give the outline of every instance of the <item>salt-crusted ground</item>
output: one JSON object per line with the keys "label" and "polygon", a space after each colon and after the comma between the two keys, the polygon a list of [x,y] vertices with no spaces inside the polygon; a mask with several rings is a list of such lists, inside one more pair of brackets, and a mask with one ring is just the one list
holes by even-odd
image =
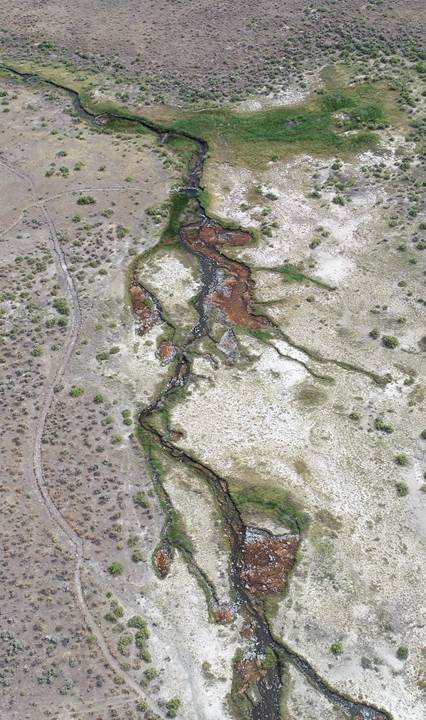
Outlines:
{"label": "salt-crusted ground", "polygon": [[[306,518],[295,567],[269,618],[276,637],[308,660],[324,681],[341,692],[387,710],[397,720],[417,720],[425,714],[425,482],[425,372],[423,227],[420,220],[422,174],[414,158],[408,174],[400,159],[415,150],[399,133],[384,132],[378,149],[350,159],[300,157],[257,172],[209,163],[207,179],[215,213],[259,230],[256,242],[219,248],[251,269],[252,309],[241,306],[252,325],[231,327],[226,304],[215,303],[208,335],[189,343],[202,281],[197,252],[159,242],[163,225],[152,220],[180,176],[153,138],[97,134],[69,115],[65,98],[5,82],[9,114],[1,129],[5,147],[1,157],[2,307],[5,330],[5,405],[8,529],[6,557],[8,592],[2,599],[12,628],[6,635],[13,668],[39,715],[55,705],[57,718],[104,712],[108,719],[138,698],[165,717],[169,698],[179,696],[181,716],[192,720],[228,718],[235,656],[242,646],[255,656],[248,629],[233,610],[224,622],[212,622],[204,593],[196,578],[195,563],[215,589],[219,605],[230,607],[236,598],[229,576],[230,552],[218,503],[197,469],[181,462],[180,448],[227,480],[233,496],[248,488],[260,497],[285,496]],[[184,346],[190,373],[187,385],[161,401],[152,425],[173,440],[176,453],[148,466],[136,435],[137,414],[162,395],[175,361],[160,355],[161,342],[171,340]],[[341,719],[342,713],[290,666],[286,670],[283,714],[290,720]],[[159,476],[192,552],[175,549],[167,577],[161,579],[150,559],[165,535],[165,507],[155,495],[153,482]],[[141,283],[162,307],[155,323],[141,335],[127,292],[130,282]],[[288,530],[284,522],[253,507],[246,511],[245,522],[279,535]],[[6,703],[11,718],[31,718],[28,704],[11,692]],[[15,512],[31,530],[17,544]],[[136,646],[134,616],[146,635]],[[226,292],[223,267],[214,279]],[[270,319],[257,327],[252,310]],[[93,691],[101,708],[87,704]],[[34,475],[39,453],[43,473]],[[14,641],[18,623],[22,647]]]}
{"label": "salt-crusted ground", "polygon": [[[248,226],[264,227],[265,217],[272,229],[250,248],[228,248],[228,253],[253,267],[254,296],[259,312],[265,312],[276,324],[276,338],[259,342],[240,333],[238,339],[243,359],[236,365],[221,364],[216,370],[202,359],[194,361],[194,377],[185,400],[172,407],[170,427],[183,434],[178,444],[228,479],[235,489],[251,485],[287,491],[309,517],[308,529],[302,540],[298,564],[274,621],[275,630],[292,648],[303,654],[333,687],[390,711],[395,718],[416,720],[425,713],[425,697],[421,685],[426,672],[423,639],[425,585],[422,567],[426,541],[424,492],[425,442],[419,437],[424,424],[425,364],[422,349],[424,307],[421,300],[424,289],[422,254],[409,244],[419,225],[418,218],[400,220],[396,229],[388,220],[404,206],[404,191],[399,183],[398,154],[412,150],[399,138],[390,142],[386,136],[378,149],[341,164],[337,181],[332,166],[335,160],[300,158],[284,164],[274,163],[261,174],[225,166],[209,166],[208,177],[215,199],[212,211]],[[293,683],[288,706],[291,718],[295,692],[303,695],[304,718],[318,716],[319,701],[301,690]],[[275,271],[288,263],[304,275],[295,278]],[[387,349],[380,340],[383,335],[398,336],[398,348]],[[408,657],[399,660],[396,653],[401,646],[408,648]],[[310,197],[316,183],[323,186],[318,197]],[[386,433],[378,427],[378,418],[391,426]],[[368,171],[380,165],[384,178]],[[343,196],[343,205],[332,202],[337,193]],[[343,179],[343,192],[334,186]],[[376,340],[368,334],[376,329]],[[338,642],[338,653],[331,649]]]}

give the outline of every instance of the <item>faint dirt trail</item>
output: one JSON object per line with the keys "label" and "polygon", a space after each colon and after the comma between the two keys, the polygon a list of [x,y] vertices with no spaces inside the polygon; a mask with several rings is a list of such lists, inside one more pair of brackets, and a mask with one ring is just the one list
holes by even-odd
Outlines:
{"label": "faint dirt trail", "polygon": [[[39,207],[43,204],[63,197],[69,195],[80,193],[92,192],[125,191],[133,191],[142,192],[147,189],[141,186],[129,185],[128,186],[84,187],[80,187],[72,189],[50,196],[48,196],[23,207],[17,220],[16,220],[8,227],[0,233],[0,238],[7,234],[22,221],[24,212],[36,207]],[[22,179],[26,179],[31,184],[30,179],[22,174],[19,174],[3,161],[0,161],[0,164]],[[159,183],[150,183],[150,187],[152,187]],[[34,188],[31,189],[35,192]]]}
{"label": "faint dirt trail", "polygon": [[[162,398],[158,398],[140,417],[139,421],[145,431],[156,437],[161,447],[188,464],[203,470],[203,475],[209,482],[220,502],[223,517],[227,522],[235,559],[233,566],[234,586],[257,630],[256,639],[261,654],[268,648],[273,649],[276,663],[267,675],[261,675],[257,681],[260,701],[253,706],[251,717],[255,720],[264,720],[281,717],[282,663],[290,662],[315,688],[353,720],[391,720],[389,714],[339,693],[327,684],[306,659],[275,638],[266,616],[248,596],[240,577],[238,561],[246,529],[228,489],[227,482],[202,464],[173,445],[152,426],[142,424],[142,420],[158,408]],[[76,596],[82,613],[95,636],[107,662],[115,672],[121,672],[119,664],[111,655],[101,633],[84,600],[81,584],[81,570],[84,558],[84,544],[50,498],[43,477],[41,461],[41,442],[45,421],[52,402],[55,385],[62,376],[73,351],[81,323],[81,316],[78,297],[59,242],[54,225],[46,206],[49,199],[40,198],[35,204],[42,211],[49,229],[52,251],[55,256],[59,275],[66,289],[69,301],[72,306],[72,320],[60,363],[52,375],[38,420],[33,455],[34,473],[42,499],[58,528],[62,530],[73,546],[76,558],[75,581]],[[186,243],[194,253],[210,260],[218,268],[227,270],[232,282],[235,303],[231,307],[224,293],[218,295],[216,287],[212,288],[208,272],[205,279],[206,293],[202,294],[202,302],[210,295],[213,304],[227,309],[230,319],[238,324],[242,319],[251,325],[261,323],[259,317],[250,313],[250,268],[229,259],[219,248],[224,239],[211,236],[215,223],[206,213],[197,195],[209,146],[205,140],[181,130],[173,131],[177,137],[184,137],[196,142],[198,149],[189,168],[188,188],[180,188],[179,192],[191,192],[191,196],[197,199],[200,225],[180,226],[181,240],[185,229],[195,233],[194,237],[186,237]],[[316,362],[334,364],[347,371],[361,373],[382,386],[389,380],[377,374],[346,362],[325,358],[296,343],[280,329],[278,338]],[[67,92],[72,98],[77,115],[96,123],[96,117],[84,108],[76,91],[51,81],[45,81],[48,85]],[[137,123],[154,132],[163,140],[164,130],[147,120],[110,112],[108,119],[118,118]],[[207,335],[206,315],[201,307],[200,320],[193,332],[194,339]],[[180,387],[186,376],[181,376],[181,363],[163,395]],[[130,678],[125,678],[127,685],[141,695],[139,686]],[[240,244],[242,230],[237,230],[238,237],[234,237],[234,244]],[[225,234],[230,232],[220,225],[220,231]],[[25,73],[13,70],[15,74],[27,77]],[[273,346],[277,353],[281,354],[279,347]],[[21,178],[32,181],[21,173]]]}
{"label": "faint dirt trail", "polygon": [[[41,453],[41,444],[46,421],[54,396],[54,389],[62,377],[74,350],[81,324],[81,314],[78,296],[61,247],[53,221],[43,201],[38,201],[33,204],[41,208],[48,227],[52,253],[53,253],[59,277],[66,291],[71,308],[69,330],[67,334],[60,361],[49,377],[44,389],[42,405],[37,418],[33,440],[33,449],[32,456],[35,481],[42,503],[56,526],[66,537],[73,549],[75,556],[74,589],[80,611],[88,627],[95,637],[102,655],[113,672],[123,677],[128,688],[135,692],[139,698],[145,697],[137,683],[124,674],[119,664],[112,655],[99,627],[85,601],[81,581],[81,571],[85,555],[84,541],[69,524],[53,501],[47,489],[43,473]],[[30,185],[33,196],[37,196],[36,187],[31,177],[15,168],[1,159],[0,164]]]}

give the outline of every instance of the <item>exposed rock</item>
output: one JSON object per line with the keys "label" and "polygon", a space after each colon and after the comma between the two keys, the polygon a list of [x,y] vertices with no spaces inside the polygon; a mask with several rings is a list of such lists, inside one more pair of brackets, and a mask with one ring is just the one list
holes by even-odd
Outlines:
{"label": "exposed rock", "polygon": [[171,553],[167,546],[163,544],[156,549],[153,555],[153,563],[161,578],[165,578],[168,574],[170,570],[172,559]]}
{"label": "exposed rock", "polygon": [[214,612],[214,618],[217,623],[225,624],[229,624],[233,622],[235,615],[233,608],[229,605],[223,604],[216,608]]}
{"label": "exposed rock", "polygon": [[267,671],[260,661],[259,659],[245,659],[234,662],[234,671],[240,675],[240,682],[239,693],[243,693],[253,684],[257,683],[267,675]]}
{"label": "exposed rock", "polygon": [[158,350],[158,356],[163,364],[167,364],[172,361],[176,354],[176,348],[171,340],[165,340],[160,343]]}
{"label": "exposed rock", "polygon": [[294,563],[299,540],[298,535],[273,536],[268,533],[247,527],[241,554],[240,568],[240,576],[249,592],[256,595],[264,595],[279,592],[284,589],[286,579]]}
{"label": "exposed rock", "polygon": [[237,246],[248,245],[252,240],[250,233],[239,230],[227,230],[213,220],[200,224],[186,225],[181,231],[182,240],[194,254],[208,258],[224,276],[220,283],[211,288],[207,298],[207,303],[220,309],[228,321],[236,325],[247,327],[254,329],[267,325],[268,321],[265,317],[256,315],[250,311],[251,300],[250,291],[250,272],[247,267],[224,256],[216,247],[227,244]]}
{"label": "exposed rock", "polygon": [[239,355],[239,350],[237,340],[234,332],[231,328],[223,334],[218,343],[217,346],[220,351],[224,353],[228,360],[234,362],[238,359]]}
{"label": "exposed rock", "polygon": [[148,293],[136,280],[135,274],[133,274],[131,284],[129,288],[129,292],[131,299],[133,311],[135,316],[139,335],[143,335],[153,327],[158,321],[160,316],[157,307]]}

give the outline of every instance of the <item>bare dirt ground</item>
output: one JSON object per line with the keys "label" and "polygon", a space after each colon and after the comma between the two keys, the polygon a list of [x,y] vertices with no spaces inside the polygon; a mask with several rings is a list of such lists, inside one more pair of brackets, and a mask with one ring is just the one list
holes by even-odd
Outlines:
{"label": "bare dirt ground", "polygon": [[[425,576],[426,467],[425,264],[425,72],[418,50],[424,31],[424,5],[415,1],[354,3],[325,1],[319,8],[301,3],[118,3],[0,3],[3,55],[26,61],[66,62],[83,75],[91,68],[99,82],[95,95],[140,105],[234,100],[243,111],[293,102],[322,87],[317,70],[326,57],[370,58],[353,70],[352,77],[382,71],[400,93],[400,110],[387,127],[374,128],[379,142],[373,150],[338,156],[274,158],[258,170],[209,157],[202,180],[210,202],[208,219],[189,197],[180,234],[170,225],[177,188],[184,186],[185,148],[153,135],[91,125],[73,113],[69,96],[49,87],[0,77],[0,253],[2,533],[0,660],[1,720],[155,720],[176,717],[195,720],[419,720],[426,715]],[[373,56],[379,47],[383,51],[379,71]]]}
{"label": "bare dirt ground", "polygon": [[72,3],[19,0],[12,5],[6,0],[1,0],[0,7],[1,44],[5,52],[24,50],[22,57],[61,58],[64,49],[81,67],[99,68],[114,73],[119,82],[130,77],[141,85],[141,91],[154,102],[175,97],[187,102],[201,100],[245,97],[249,91],[287,82],[293,68],[318,66],[324,57],[339,51],[371,54],[382,48],[388,55],[411,46],[422,47],[424,43],[425,13],[424,3],[418,0],[392,0],[355,3],[350,0],[324,0],[319,7],[298,0],[249,2],[208,2],[129,0],[121,3],[80,0]]}
{"label": "bare dirt ground", "polygon": [[[174,406],[169,424],[181,437],[179,443],[221,474],[233,478],[238,486],[282,487],[282,481],[312,518],[286,598],[282,602],[275,620],[277,631],[321,669],[331,684],[388,709],[395,717],[419,719],[424,713],[424,645],[421,632],[425,579],[421,568],[425,542],[424,445],[420,435],[424,414],[424,257],[417,230],[425,226],[415,212],[410,213],[408,184],[421,189],[424,175],[419,161],[405,177],[400,157],[415,157],[415,148],[399,135],[384,133],[380,148],[345,162],[304,157],[283,164],[271,162],[263,174],[211,163],[208,170],[209,188],[216,200],[211,210],[260,231],[261,240],[249,248],[228,248],[226,253],[251,268],[258,311],[269,314],[285,334],[280,341],[258,342],[239,335],[240,351],[251,368],[202,368],[185,402]],[[333,202],[335,171],[348,187],[342,204]],[[292,717],[294,695],[301,692],[298,678],[288,696],[288,717]],[[399,336],[399,347],[391,350],[382,339],[387,333]],[[302,717],[310,718],[309,693],[303,693]],[[382,387],[375,380],[388,374],[391,381]],[[423,208],[423,191],[418,195]]]}
{"label": "bare dirt ground", "polygon": [[[89,137],[66,112],[67,101],[2,83],[10,99],[8,122],[2,124],[2,319],[4,343],[2,355],[3,463],[4,544],[2,593],[2,690],[5,717],[132,717],[137,699],[144,697],[136,662],[126,671],[104,617],[112,587],[107,568],[127,535],[119,520],[125,502],[133,508],[132,489],[144,483],[145,471],[139,453],[131,454],[130,466],[117,449],[111,463],[112,442],[129,442],[113,435],[114,424],[123,425],[122,414],[113,405],[111,381],[100,379],[96,352],[116,331],[120,319],[111,308],[114,276],[110,277],[96,310],[91,299],[104,285],[104,263],[113,263],[121,309],[130,238],[139,238],[146,207],[163,199],[170,182],[150,138],[133,151],[132,142],[114,140],[114,149],[106,136]],[[77,220],[77,198],[88,191],[100,207]],[[141,522],[148,534],[154,518],[145,512],[146,522],[132,510],[128,521],[138,544]],[[90,336],[94,342],[83,366],[69,359],[79,357]],[[70,397],[71,387],[84,375],[84,397]],[[128,177],[133,165],[126,156],[131,147],[135,165],[142,164],[144,172],[135,167],[136,182]],[[134,582],[141,583],[136,563],[126,560]],[[99,507],[112,503],[110,510],[100,514]],[[56,170],[53,176],[45,176],[52,164]]]}

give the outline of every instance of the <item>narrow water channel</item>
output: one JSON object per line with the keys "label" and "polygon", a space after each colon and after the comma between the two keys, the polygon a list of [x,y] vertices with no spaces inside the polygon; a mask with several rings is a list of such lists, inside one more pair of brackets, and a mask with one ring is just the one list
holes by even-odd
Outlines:
{"label": "narrow water channel", "polygon": [[[242,230],[229,230],[207,216],[198,198],[208,146],[206,141],[189,133],[159,126],[147,119],[114,112],[97,115],[84,106],[78,92],[61,84],[0,64],[0,68],[30,83],[39,82],[64,92],[72,99],[75,113],[87,122],[98,126],[115,119],[125,120],[141,126],[156,134],[165,144],[170,137],[183,137],[193,141],[197,149],[189,164],[186,186],[179,191],[191,195],[197,204],[197,219],[189,225],[181,226],[179,235],[182,247],[188,252],[197,256],[200,262],[202,289],[197,307],[198,320],[184,345],[178,349],[174,373],[163,392],[140,414],[139,423],[144,432],[165,451],[189,466],[206,482],[217,501],[231,550],[231,584],[236,606],[251,630],[251,644],[255,647],[258,660],[245,667],[241,660],[239,672],[249,674],[251,689],[248,695],[252,720],[281,720],[282,680],[285,663],[291,663],[316,690],[344,712],[350,720],[392,720],[390,715],[369,705],[356,702],[331,688],[305,659],[274,635],[266,616],[261,596],[247,589],[244,574],[245,565],[244,552],[247,533],[256,529],[246,527],[229,490],[228,482],[188,453],[184,452],[152,426],[150,419],[156,411],[165,405],[169,396],[179,388],[188,384],[191,378],[191,360],[189,351],[191,344],[209,334],[209,320],[208,305],[212,305],[224,312],[230,327],[240,325],[253,328],[268,326],[268,319],[251,311],[251,280],[249,270],[241,263],[226,257],[221,250],[222,245],[243,245],[250,240],[249,234]],[[217,289],[224,274],[228,283],[225,294]],[[282,538],[282,547],[289,551],[290,538]],[[268,653],[273,655],[274,662],[261,663]],[[284,552],[276,556],[287,562],[289,558]],[[273,542],[265,532],[262,543]],[[161,317],[161,307],[156,303],[156,310]],[[167,507],[169,500],[165,495],[163,505]],[[263,570],[267,576],[269,569],[265,566]],[[163,550],[167,555],[168,549],[164,544]],[[140,293],[148,292],[140,286]],[[296,533],[298,543],[302,535]],[[293,540],[294,553],[297,545]],[[256,692],[251,692],[254,684]]]}

